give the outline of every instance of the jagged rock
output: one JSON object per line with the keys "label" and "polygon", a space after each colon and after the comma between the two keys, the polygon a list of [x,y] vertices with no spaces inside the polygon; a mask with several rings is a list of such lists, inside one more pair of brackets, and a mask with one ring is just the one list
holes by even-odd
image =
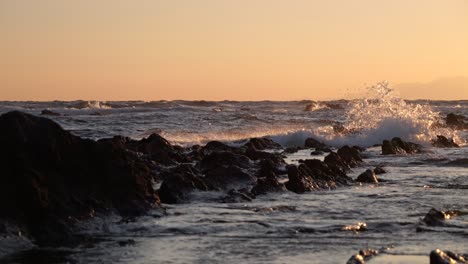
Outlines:
{"label": "jagged rock", "polygon": [[41,115],[56,116],[61,116],[61,114],[59,113],[57,113],[47,109],[41,111]]}
{"label": "jagged rock", "polygon": [[366,183],[378,183],[379,181],[376,176],[373,170],[366,170],[366,171],[358,176],[356,180],[357,182]]}
{"label": "jagged rock", "polygon": [[299,165],[298,167],[294,165],[289,165],[287,168],[289,181],[285,184],[286,188],[291,191],[299,194],[313,190],[315,186],[314,185],[311,178],[309,176],[309,172],[310,170],[304,165]]}
{"label": "jagged rock", "polygon": [[96,212],[103,212],[114,210],[122,215],[139,215],[157,204],[158,199],[152,187],[152,171],[137,155],[124,149],[118,141],[97,142],[75,136],[64,130],[56,123],[48,119],[15,111],[0,115],[0,166],[2,170],[0,177],[0,218],[9,219],[23,226],[27,233],[33,236],[38,244],[51,244],[70,237],[69,230],[74,221],[92,216]]}
{"label": "jagged rock", "polygon": [[468,129],[468,123],[465,123],[466,117],[462,115],[458,115],[453,113],[449,113],[446,117],[446,125],[451,128],[459,130]]}
{"label": "jagged rock", "polygon": [[238,149],[234,147],[229,146],[221,142],[217,141],[209,141],[205,146],[201,148],[202,153],[205,155],[207,155],[211,153],[212,152],[220,152],[224,151],[231,152],[238,152]]}
{"label": "jagged rock", "polygon": [[396,137],[391,140],[392,141],[385,140],[383,141],[382,148],[382,155],[397,154],[406,153],[408,154],[419,153],[423,150],[421,145],[410,142],[406,142],[401,139],[397,137]]}
{"label": "jagged rock", "polygon": [[186,202],[190,193],[196,190],[205,191],[211,190],[210,188],[196,169],[192,166],[188,164],[182,164],[168,171],[158,191],[159,196],[162,203],[173,204],[181,203]]}
{"label": "jagged rock", "polygon": [[331,167],[338,168],[342,171],[345,172],[349,170],[350,168],[350,167],[346,161],[342,159],[342,157],[336,153],[335,152],[331,152],[330,154],[325,157],[324,161],[327,165]]}
{"label": "jagged rock", "polygon": [[308,148],[314,148],[320,150],[327,149],[328,147],[327,145],[313,138],[307,138],[305,142],[305,147]]}
{"label": "jagged rock", "polygon": [[126,147],[129,149],[146,154],[154,161],[163,165],[174,165],[178,163],[185,162],[186,160],[183,154],[182,155],[183,149],[176,146],[172,146],[169,142],[158,134],[153,133],[147,138],[145,138],[139,141],[131,140],[127,140]]}
{"label": "jagged rock", "polygon": [[453,139],[449,139],[443,136],[439,135],[437,135],[437,139],[433,140],[431,142],[434,147],[447,148],[457,148],[460,146],[454,142]]}
{"label": "jagged rock", "polygon": [[430,264],[467,264],[468,262],[468,257],[454,253],[450,251],[445,251],[445,252],[439,249],[436,249],[431,252],[429,258],[430,256]]}
{"label": "jagged rock", "polygon": [[217,152],[213,152],[206,156],[199,162],[198,166],[204,171],[208,171],[216,168],[222,166],[233,166],[241,168],[248,168],[252,165],[250,159],[246,156],[239,154],[231,152],[225,151],[221,151]]}
{"label": "jagged rock", "polygon": [[268,160],[264,160],[261,165],[261,167],[257,174],[257,184],[252,188],[251,192],[256,195],[264,194],[272,192],[277,192],[286,191],[286,186],[278,181],[277,176],[278,169],[273,162]]}
{"label": "jagged rock", "polygon": [[248,185],[252,185],[256,183],[256,178],[245,172],[238,167],[232,166],[218,166],[220,167],[213,168],[205,172],[205,176],[204,181],[210,186],[217,189],[224,190],[243,186]]}
{"label": "jagged rock", "polygon": [[362,163],[362,157],[361,159],[359,148],[355,147],[344,146],[339,149],[338,148],[337,154],[347,163],[349,167],[356,167],[361,161]]}
{"label": "jagged rock", "polygon": [[244,147],[253,149],[258,150],[273,149],[277,149],[281,148],[281,145],[275,142],[269,138],[251,138],[244,146]]}

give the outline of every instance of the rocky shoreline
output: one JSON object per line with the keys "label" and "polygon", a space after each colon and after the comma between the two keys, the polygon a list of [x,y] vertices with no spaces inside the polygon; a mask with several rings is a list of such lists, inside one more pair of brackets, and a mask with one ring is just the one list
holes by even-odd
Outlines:
{"label": "rocky shoreline", "polygon": [[[186,148],[172,145],[157,133],[141,140],[135,140],[121,136],[95,141],[74,136],[49,119],[15,111],[0,115],[0,164],[3,169],[0,179],[0,227],[0,233],[25,236],[40,246],[54,246],[83,239],[73,234],[73,225],[99,215],[116,214],[125,220],[144,215],[150,210],[155,210],[164,215],[164,204],[190,203],[192,192],[216,191],[220,193],[219,202],[248,202],[266,193],[287,192],[302,193],[314,191],[327,190],[358,184],[378,184],[381,180],[376,176],[386,172],[380,167],[365,171],[354,180],[346,174],[353,168],[357,168],[363,163],[362,148],[358,146],[343,146],[334,152],[326,145],[314,139],[308,139],[303,146],[284,150],[282,146],[268,138],[252,138],[245,145],[234,147],[221,142],[213,141],[203,146],[196,145]],[[423,146],[394,138],[383,141],[382,155],[419,153],[424,151]],[[324,153],[328,152],[323,161],[313,158],[299,161],[297,165],[286,164],[284,154],[308,147]],[[431,211],[424,219],[424,225],[430,225],[436,220],[442,223],[446,213],[442,212],[438,214]],[[438,147],[459,147],[454,142],[440,135],[432,144]],[[432,255],[442,256],[442,253],[431,253],[431,263],[451,263],[441,261],[453,256],[448,253],[437,259]],[[458,128],[464,124],[460,117],[455,116],[450,124]],[[362,263],[376,252],[364,255],[361,262],[347,263]],[[441,214],[445,215],[441,219],[436,216]],[[441,258],[439,262],[432,261]]]}

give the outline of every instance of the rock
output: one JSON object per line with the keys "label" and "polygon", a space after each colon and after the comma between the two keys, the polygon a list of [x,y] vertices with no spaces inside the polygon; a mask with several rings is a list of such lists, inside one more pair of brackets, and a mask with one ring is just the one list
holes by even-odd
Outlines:
{"label": "rock", "polygon": [[359,149],[354,147],[352,148],[348,146],[344,146],[339,149],[338,148],[337,154],[347,163],[349,167],[356,167],[361,161],[362,163],[362,159],[359,152],[360,152]]}
{"label": "rock", "polygon": [[352,256],[346,263],[347,264],[364,264],[373,257],[379,254],[379,251],[374,249],[368,249],[366,250],[362,250],[357,254]]}
{"label": "rock", "polygon": [[376,175],[383,174],[387,173],[386,172],[384,168],[380,166],[378,166],[373,169],[375,170],[373,170]]}
{"label": "rock", "polygon": [[343,172],[349,171],[350,167],[346,161],[342,159],[342,157],[336,153],[335,152],[331,152],[330,154],[325,157],[324,162],[330,167],[337,168]]}
{"label": "rock", "polygon": [[456,263],[464,264],[468,263],[468,258],[467,256],[459,255],[449,251],[445,251],[445,252],[439,249],[437,249],[430,252],[430,264],[458,264]]}
{"label": "rock", "polygon": [[41,115],[56,116],[61,116],[61,114],[59,113],[57,113],[47,109],[41,111]]}
{"label": "rock", "polygon": [[422,220],[426,225],[431,226],[440,226],[444,225],[445,220],[448,220],[460,215],[461,211],[442,211],[432,208],[425,216],[423,220]]}
{"label": "rock", "polygon": [[466,117],[462,115],[458,115],[453,113],[449,113],[446,117],[446,125],[451,128],[459,130],[468,129],[468,123],[465,123]]}
{"label": "rock", "polygon": [[221,142],[217,141],[209,141],[205,146],[201,148],[202,153],[205,155],[207,155],[211,153],[212,152],[219,152],[223,151],[232,152],[238,152],[238,149],[234,147],[229,146]]}
{"label": "rock", "polygon": [[162,203],[173,204],[182,203],[187,201],[190,193],[196,190],[205,191],[211,190],[210,189],[203,178],[196,169],[192,166],[188,164],[183,164],[174,168],[168,172],[158,191],[159,196]]}
{"label": "rock", "polygon": [[327,145],[313,138],[307,138],[305,142],[305,147],[308,148],[314,148],[320,150],[327,149],[328,147]]}
{"label": "rock", "polygon": [[253,185],[256,181],[256,177],[252,176],[245,172],[241,169],[235,166],[218,166],[220,167],[213,168],[209,170],[205,173],[205,177],[204,179],[207,185],[211,186],[211,187],[219,190],[223,190],[235,188],[245,187],[245,185]]}
{"label": "rock", "polygon": [[419,153],[423,150],[421,145],[410,142],[406,142],[397,137],[396,137],[391,140],[392,141],[385,140],[383,141],[382,148],[382,155],[396,154],[400,154],[404,153],[408,154]]}
{"label": "rock", "polygon": [[293,154],[298,152],[300,150],[304,148],[297,146],[293,147],[288,147],[285,149],[284,149],[283,153],[289,154]]}
{"label": "rock", "polygon": [[154,133],[150,135],[150,136],[139,141],[130,140],[126,143],[126,147],[134,151],[143,153],[147,155],[154,161],[160,164],[165,165],[175,165],[182,162],[186,162],[186,159],[182,153],[183,149],[179,147],[173,146],[165,139],[158,134]]}
{"label": "rock", "polygon": [[358,176],[356,180],[357,182],[366,183],[378,183],[379,181],[376,176],[373,170],[366,170],[366,171]]}
{"label": "rock", "polygon": [[320,150],[316,150],[312,152],[311,151],[310,155],[313,156],[323,155],[324,153],[324,152]]}
{"label": "rock", "polygon": [[243,147],[250,148],[257,150],[274,149],[279,149],[283,147],[269,138],[251,138]]}
{"label": "rock", "polygon": [[76,220],[92,217],[97,212],[105,212],[112,210],[124,216],[141,215],[151,208],[158,205],[158,198],[152,187],[153,174],[151,168],[135,154],[123,148],[119,140],[100,142],[79,138],[64,130],[52,120],[15,111],[0,115],[0,166],[2,170],[0,177],[0,218],[10,219],[23,226],[26,234],[33,236],[38,244],[52,244],[70,238],[70,228]]}
{"label": "rock", "polygon": [[250,202],[255,198],[252,194],[247,191],[242,189],[241,190],[237,190],[231,189],[227,194],[227,196],[223,197],[221,200],[221,202],[226,203],[235,203],[246,202]]}
{"label": "rock", "polygon": [[268,160],[264,160],[261,164],[261,167],[257,174],[257,181],[256,185],[252,188],[251,193],[258,195],[265,194],[273,192],[279,192],[286,191],[286,186],[278,181],[277,176],[278,169],[274,163]]}
{"label": "rock", "polygon": [[457,148],[460,146],[454,142],[453,139],[447,139],[446,137],[439,135],[437,135],[437,139],[433,140],[432,139],[432,144],[434,147],[445,148]]}
{"label": "rock", "polygon": [[314,185],[311,178],[309,176],[309,172],[308,174],[309,169],[304,165],[299,165],[299,167],[298,167],[294,165],[289,165],[287,168],[289,181],[285,184],[286,188],[291,191],[299,194],[313,190],[315,186]]}
{"label": "rock", "polygon": [[203,158],[198,165],[203,171],[211,170],[221,166],[233,166],[246,169],[250,167],[251,163],[250,159],[246,156],[239,154],[231,152],[225,151],[217,151],[211,153]]}

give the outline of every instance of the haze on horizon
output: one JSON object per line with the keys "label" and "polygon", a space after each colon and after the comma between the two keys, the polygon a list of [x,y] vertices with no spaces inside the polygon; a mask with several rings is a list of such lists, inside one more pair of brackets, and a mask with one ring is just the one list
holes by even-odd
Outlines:
{"label": "haze on horizon", "polygon": [[0,100],[133,100],[187,99],[192,100],[287,100],[310,99],[317,100],[347,98],[361,94],[366,86],[386,80],[407,99],[468,99],[468,1],[462,0],[400,0],[386,1],[364,0],[349,1],[267,0],[234,1],[224,0],[134,0],[87,0],[73,1],[51,0],[2,0],[0,6]]}

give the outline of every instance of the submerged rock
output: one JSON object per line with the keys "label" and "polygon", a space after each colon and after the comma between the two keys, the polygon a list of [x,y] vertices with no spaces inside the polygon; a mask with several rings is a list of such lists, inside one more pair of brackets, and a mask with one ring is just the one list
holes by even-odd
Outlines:
{"label": "submerged rock", "polygon": [[0,115],[0,166],[2,170],[0,177],[0,218],[9,219],[23,226],[27,234],[32,235],[39,244],[51,244],[69,238],[70,227],[76,219],[90,218],[97,212],[104,212],[112,210],[124,216],[139,215],[157,204],[158,198],[152,187],[153,174],[151,168],[134,153],[126,150],[116,141],[97,142],[75,136],[64,130],[52,120],[15,111]]}
{"label": "submerged rock", "polygon": [[442,211],[432,208],[425,216],[422,221],[427,225],[430,226],[440,226],[444,225],[445,220],[453,219],[455,217],[461,214],[461,212],[459,211]]}
{"label": "submerged rock", "polygon": [[437,135],[437,139],[432,140],[432,142],[431,142],[434,147],[445,148],[457,148],[460,146],[454,142],[453,139],[449,139],[443,136],[439,135]]}
{"label": "submerged rock", "polygon": [[422,151],[422,147],[421,145],[410,142],[406,142],[401,139],[401,138],[396,137],[391,140],[392,141],[385,140],[383,141],[382,148],[382,155],[399,154],[405,153],[408,154],[420,153]]}
{"label": "submerged rock", "polygon": [[443,251],[439,249],[436,249],[431,252],[429,258],[430,256],[430,264],[464,264],[468,263],[468,257],[466,256],[457,254],[450,251]]}
{"label": "submerged rock", "polygon": [[378,183],[379,181],[374,171],[368,169],[357,177],[356,181],[358,182],[365,183]]}
{"label": "submerged rock", "polygon": [[383,174],[387,173],[386,172],[386,171],[382,166],[378,166],[374,168],[373,171],[376,175]]}

